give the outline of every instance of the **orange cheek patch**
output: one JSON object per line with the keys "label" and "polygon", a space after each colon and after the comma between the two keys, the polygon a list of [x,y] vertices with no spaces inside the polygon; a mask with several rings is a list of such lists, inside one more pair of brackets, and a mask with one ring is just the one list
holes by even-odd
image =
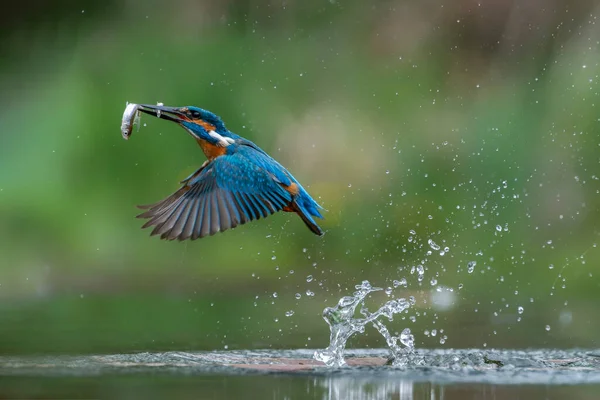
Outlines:
{"label": "orange cheek patch", "polygon": [[213,131],[215,130],[215,126],[201,119],[195,119],[191,121],[201,126],[208,132]]}
{"label": "orange cheek patch", "polygon": [[200,146],[208,159],[212,160],[220,156],[224,155],[227,151],[225,147],[218,146],[201,139],[197,139],[197,141]]}

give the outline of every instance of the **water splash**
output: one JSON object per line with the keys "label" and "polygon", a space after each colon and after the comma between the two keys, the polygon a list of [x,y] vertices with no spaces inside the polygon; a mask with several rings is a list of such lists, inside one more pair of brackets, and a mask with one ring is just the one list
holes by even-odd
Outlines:
{"label": "water splash", "polygon": [[[361,284],[354,287],[358,290],[352,295],[341,298],[335,308],[327,307],[323,312],[323,317],[330,327],[330,344],[325,350],[319,350],[314,353],[314,358],[324,363],[328,366],[337,367],[345,366],[344,353],[346,344],[350,337],[356,333],[363,333],[367,324],[372,324],[385,339],[391,354],[392,366],[405,366],[409,361],[414,349],[414,338],[409,328],[405,328],[399,337],[392,336],[387,327],[378,318],[384,315],[389,321],[393,321],[393,315],[403,312],[415,304],[415,300],[412,296],[408,299],[402,298],[388,301],[374,313],[369,312],[364,303],[366,297],[373,292],[383,290],[382,288],[371,286],[370,282],[365,280]],[[365,318],[355,318],[355,311],[360,304],[360,314]]]}

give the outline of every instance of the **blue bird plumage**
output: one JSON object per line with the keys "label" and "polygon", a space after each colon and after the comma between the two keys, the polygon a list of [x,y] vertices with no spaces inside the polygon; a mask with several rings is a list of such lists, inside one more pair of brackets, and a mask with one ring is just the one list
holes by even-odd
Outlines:
{"label": "blue bird plumage", "polygon": [[319,211],[323,209],[308,193],[289,171],[252,142],[229,131],[221,119],[209,111],[196,107],[172,107],[140,105],[139,111],[178,123],[197,141],[207,157],[207,161],[196,171],[182,182],[182,187],[171,196],[155,204],[139,207],[147,210],[137,217],[149,219],[142,228],[153,226],[152,235],[159,235],[164,239],[193,240],[217,233],[257,219],[264,218],[278,211],[294,212],[299,215],[310,230],[317,235],[324,234],[313,218],[324,218]]}

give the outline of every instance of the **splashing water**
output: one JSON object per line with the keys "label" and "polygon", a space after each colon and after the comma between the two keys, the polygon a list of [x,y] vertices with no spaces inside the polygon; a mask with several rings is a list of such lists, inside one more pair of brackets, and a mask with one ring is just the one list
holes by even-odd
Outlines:
{"label": "splashing water", "polygon": [[[314,353],[314,358],[324,363],[328,366],[337,367],[345,366],[344,353],[347,341],[354,333],[363,333],[366,325],[371,324],[378,330],[385,339],[391,353],[392,365],[397,366],[402,366],[407,364],[414,349],[414,338],[409,328],[404,329],[399,337],[392,336],[387,328],[378,318],[383,315],[390,321],[394,320],[393,315],[403,312],[415,304],[414,298],[407,299],[401,298],[388,301],[374,313],[370,313],[364,305],[365,298],[372,292],[384,290],[378,287],[372,287],[369,281],[364,280],[361,285],[355,285],[357,291],[351,296],[342,297],[334,308],[328,307],[323,311],[323,317],[330,327],[330,344],[325,350],[319,350]],[[365,318],[354,318],[356,308],[360,305],[360,312]]]}

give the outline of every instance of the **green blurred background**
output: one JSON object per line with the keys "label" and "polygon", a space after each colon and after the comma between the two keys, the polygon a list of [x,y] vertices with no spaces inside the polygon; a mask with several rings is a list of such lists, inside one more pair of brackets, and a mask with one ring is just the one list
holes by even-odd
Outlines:
{"label": "green blurred background", "polygon": [[[320,314],[364,280],[385,288],[406,277],[408,285],[394,290],[391,297],[416,296],[417,306],[387,325],[391,331],[413,330],[417,347],[598,347],[600,288],[598,222],[600,214],[599,1],[501,1],[217,0],[171,2],[131,0],[127,1],[33,1],[0,15],[0,90],[0,354],[325,347],[330,333]],[[322,239],[311,234],[297,217],[283,213],[195,242],[163,242],[141,230],[135,205],[155,202],[172,193],[182,179],[205,161],[202,152],[185,131],[170,123],[146,116],[128,143],[121,138],[119,122],[127,102],[196,105],[221,115],[229,129],[257,143],[289,169],[327,210]],[[385,346],[379,334],[371,329],[349,346]],[[383,291],[368,299],[371,311],[389,298]],[[424,266],[423,280],[410,270]]]}

